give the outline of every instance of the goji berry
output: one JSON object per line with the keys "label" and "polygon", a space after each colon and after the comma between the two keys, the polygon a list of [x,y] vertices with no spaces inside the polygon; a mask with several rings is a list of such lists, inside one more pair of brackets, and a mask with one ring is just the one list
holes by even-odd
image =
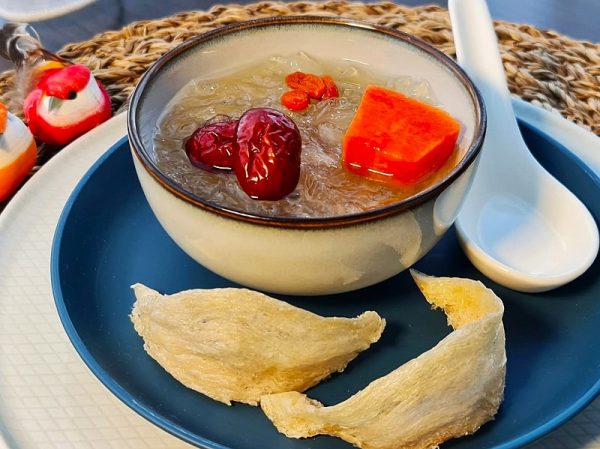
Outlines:
{"label": "goji berry", "polygon": [[339,91],[336,84],[331,76],[326,75],[326,76],[321,77],[326,87],[325,93],[324,94],[322,98],[323,100],[331,98],[336,98],[340,96]]}
{"label": "goji berry", "polygon": [[309,97],[320,101],[326,90],[326,87],[324,82],[319,76],[302,72],[295,72],[286,76],[285,81],[288,86],[292,89],[302,91],[307,93]]}
{"label": "goji berry", "polygon": [[281,103],[287,108],[293,111],[299,111],[303,110],[307,108],[310,102],[309,97],[307,93],[299,90],[292,90],[284,93],[281,97]]}

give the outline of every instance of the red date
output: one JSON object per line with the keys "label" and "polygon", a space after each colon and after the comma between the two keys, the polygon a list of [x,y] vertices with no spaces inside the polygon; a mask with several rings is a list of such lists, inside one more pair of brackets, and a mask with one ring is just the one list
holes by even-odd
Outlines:
{"label": "red date", "polygon": [[233,167],[233,160],[237,151],[236,132],[238,124],[238,120],[232,119],[206,124],[195,131],[185,143],[185,147],[186,153],[191,163],[195,166],[212,172],[223,171],[230,171]]}
{"label": "red date", "polygon": [[266,108],[255,108],[247,111],[240,117],[237,129],[237,142],[238,148],[237,155],[233,159],[233,168],[241,188],[253,199],[262,200],[278,200],[286,196],[294,190],[298,182],[300,173],[301,137],[298,129],[293,121],[284,114],[274,109]]}

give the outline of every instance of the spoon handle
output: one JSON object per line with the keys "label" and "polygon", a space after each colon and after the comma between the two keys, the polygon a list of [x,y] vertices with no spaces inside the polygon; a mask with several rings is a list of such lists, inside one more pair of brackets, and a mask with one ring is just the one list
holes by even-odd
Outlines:
{"label": "spoon handle", "polygon": [[510,97],[498,44],[498,40],[489,10],[484,0],[449,0],[448,5],[458,62],[471,78],[479,89],[488,107],[497,110],[499,107],[513,115]]}

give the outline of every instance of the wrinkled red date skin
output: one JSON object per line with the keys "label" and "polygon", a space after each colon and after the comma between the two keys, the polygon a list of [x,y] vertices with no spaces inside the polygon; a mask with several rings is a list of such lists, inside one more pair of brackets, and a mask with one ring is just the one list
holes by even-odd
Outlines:
{"label": "wrinkled red date skin", "polygon": [[293,121],[280,111],[268,108],[257,108],[246,111],[240,118],[237,130],[238,153],[234,160],[234,171],[241,187],[251,198],[259,200],[280,200],[294,190],[298,182],[300,174],[301,146],[301,137],[298,129]]}
{"label": "wrinkled red date skin", "polygon": [[207,124],[197,129],[185,143],[185,147],[186,153],[191,163],[195,166],[212,172],[225,171],[232,171],[234,157],[237,152],[236,133],[238,120],[232,119],[229,120]]}

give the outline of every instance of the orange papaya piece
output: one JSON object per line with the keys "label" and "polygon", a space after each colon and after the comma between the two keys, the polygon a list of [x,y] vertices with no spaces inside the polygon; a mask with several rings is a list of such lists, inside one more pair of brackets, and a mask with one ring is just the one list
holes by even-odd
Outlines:
{"label": "orange papaya piece", "polygon": [[442,109],[429,105],[394,91],[377,86],[367,86],[355,115],[343,139],[343,164],[351,172],[380,180],[387,180],[404,184],[410,184],[418,182],[434,172],[442,166],[454,151],[461,127],[460,123]]}

